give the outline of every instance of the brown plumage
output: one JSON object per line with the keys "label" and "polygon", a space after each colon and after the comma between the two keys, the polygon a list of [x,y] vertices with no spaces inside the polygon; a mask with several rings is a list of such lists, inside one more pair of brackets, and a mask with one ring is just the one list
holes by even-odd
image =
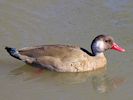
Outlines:
{"label": "brown plumage", "polygon": [[[114,43],[113,38],[107,35],[98,35],[93,41],[91,46],[92,52],[92,53],[89,52],[83,48],[77,47],[79,46],[61,45],[45,45],[30,47],[28,47],[17,50],[14,48],[6,47],[6,49],[9,53],[12,56],[29,64],[33,65],[37,65],[44,68],[55,71],[60,72],[77,72],[90,71],[95,70],[101,68],[105,66],[107,61],[103,53],[105,50],[110,49],[114,49],[120,51],[125,51],[125,50],[119,47]],[[115,45],[115,48],[114,46]],[[116,47],[117,46],[117,49]]]}

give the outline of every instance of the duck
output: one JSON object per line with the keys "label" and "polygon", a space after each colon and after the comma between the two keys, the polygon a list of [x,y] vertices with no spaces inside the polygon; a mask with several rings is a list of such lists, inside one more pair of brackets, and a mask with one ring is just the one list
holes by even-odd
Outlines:
{"label": "duck", "polygon": [[40,45],[36,46],[26,47],[19,49],[14,48],[6,46],[5,48],[9,54],[13,57],[26,63],[27,64],[38,66],[38,67],[46,69],[53,71],[60,72],[80,72],[93,71],[101,68],[105,68],[106,64],[107,64],[107,60],[104,54],[104,51],[106,51],[110,49],[115,50],[121,52],[125,52],[125,49],[121,47],[117,44],[114,41],[113,37],[112,37],[109,35],[103,35],[103,34],[95,37],[91,44],[91,49],[92,53],[87,50],[79,46],[69,45],[56,44],[54,45]]}

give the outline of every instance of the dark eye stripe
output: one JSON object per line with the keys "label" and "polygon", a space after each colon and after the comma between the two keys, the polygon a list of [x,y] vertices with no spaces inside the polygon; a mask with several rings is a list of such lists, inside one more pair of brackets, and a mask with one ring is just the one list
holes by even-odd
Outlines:
{"label": "dark eye stripe", "polygon": [[107,40],[105,40],[105,42],[110,42]]}
{"label": "dark eye stripe", "polygon": [[111,43],[113,41],[109,40],[105,40],[106,43]]}

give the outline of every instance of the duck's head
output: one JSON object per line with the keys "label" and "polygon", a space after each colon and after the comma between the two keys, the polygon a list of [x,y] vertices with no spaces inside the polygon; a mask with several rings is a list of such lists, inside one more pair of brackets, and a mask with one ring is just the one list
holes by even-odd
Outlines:
{"label": "duck's head", "polygon": [[113,38],[111,36],[107,35],[98,35],[92,42],[91,47],[93,55],[97,55],[101,54],[105,51],[111,49],[122,52],[125,52],[125,49],[122,48],[115,43]]}

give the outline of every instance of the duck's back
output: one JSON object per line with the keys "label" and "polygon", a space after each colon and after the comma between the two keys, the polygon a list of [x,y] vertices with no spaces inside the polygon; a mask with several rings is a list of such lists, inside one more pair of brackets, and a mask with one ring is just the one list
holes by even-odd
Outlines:
{"label": "duck's back", "polygon": [[40,45],[42,46],[27,47],[23,48],[18,50],[21,55],[25,55],[31,57],[35,57],[36,58],[44,56],[49,56],[61,58],[68,56],[76,55],[77,52],[79,55],[79,51],[81,54],[82,50],[79,49],[81,48],[76,46],[62,45]]}

